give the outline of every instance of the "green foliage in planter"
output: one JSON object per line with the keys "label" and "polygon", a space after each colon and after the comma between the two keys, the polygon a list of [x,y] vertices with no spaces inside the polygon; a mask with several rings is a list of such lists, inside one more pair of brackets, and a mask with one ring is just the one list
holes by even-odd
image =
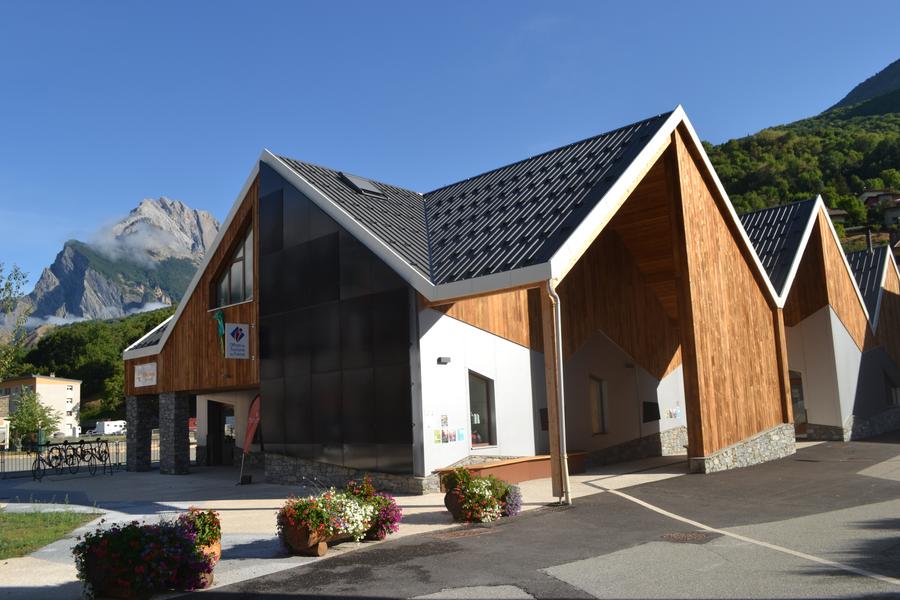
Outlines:
{"label": "green foliage in planter", "polygon": [[207,583],[206,576],[213,571],[213,561],[199,550],[194,531],[176,520],[150,524],[135,521],[106,527],[103,520],[96,531],[85,534],[73,549],[79,579],[85,582],[89,592],[98,593],[114,590],[133,596],[140,596],[166,590],[189,590],[203,588]]}
{"label": "green foliage in planter", "polygon": [[466,468],[460,467],[445,475],[443,482],[449,494],[453,494],[458,498],[463,520],[470,522],[491,522],[502,516],[514,516],[521,511],[521,494],[517,486],[513,486],[492,475],[484,476],[475,476]]}
{"label": "green foliage in planter", "polygon": [[177,521],[184,526],[191,529],[195,533],[196,539],[197,546],[209,546],[217,542],[221,539],[221,526],[218,512],[213,510],[203,510],[196,507],[190,507],[187,513],[180,514]]}

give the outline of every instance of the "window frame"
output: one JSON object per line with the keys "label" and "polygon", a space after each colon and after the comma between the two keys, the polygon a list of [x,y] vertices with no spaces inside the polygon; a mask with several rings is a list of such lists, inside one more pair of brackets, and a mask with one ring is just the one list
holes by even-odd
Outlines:
{"label": "window frame", "polygon": [[[467,369],[467,388],[469,423],[469,440],[470,449],[474,450],[479,449],[497,447],[498,443],[497,439],[495,383],[493,379],[486,376],[471,369]],[[472,442],[472,431],[471,415],[474,414],[472,407],[472,390],[471,381],[473,377],[486,383],[488,431],[489,438],[488,442],[476,443]]]}
{"label": "window frame", "polygon": [[[255,296],[255,288],[254,265],[256,254],[254,229],[252,221],[242,229],[243,235],[237,238],[241,241],[231,248],[229,254],[230,258],[220,265],[215,276],[210,283],[210,310],[215,310],[252,301]],[[237,263],[241,263],[241,299],[235,299],[232,295],[232,273]],[[222,298],[223,291],[227,294],[227,298]]]}
{"label": "window frame", "polygon": [[[608,400],[606,380],[594,375],[588,375],[588,405],[592,436],[605,435],[609,433],[608,418]],[[599,410],[595,411],[595,400],[593,396],[594,383],[598,384],[599,390]],[[599,423],[596,422],[595,416],[599,416]]]}

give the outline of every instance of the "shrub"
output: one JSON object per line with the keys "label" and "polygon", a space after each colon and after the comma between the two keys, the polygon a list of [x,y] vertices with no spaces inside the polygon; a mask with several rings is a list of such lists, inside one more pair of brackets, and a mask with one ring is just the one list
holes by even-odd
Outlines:
{"label": "shrub", "polygon": [[475,476],[465,468],[461,467],[454,470],[444,476],[444,486],[458,499],[463,520],[471,522],[491,522],[502,516],[515,516],[521,512],[522,497],[520,489],[501,480],[494,476]]}
{"label": "shrub", "polygon": [[213,510],[204,510],[194,507],[190,507],[187,513],[181,514],[177,519],[180,524],[194,532],[197,546],[208,546],[218,542],[221,538],[221,526],[218,512]]}
{"label": "shrub", "polygon": [[374,510],[370,527],[366,534],[367,539],[383,540],[387,535],[397,532],[402,518],[402,510],[397,504],[395,499],[389,494],[377,491],[370,478],[366,476],[361,480],[352,480],[348,482],[345,489],[347,493],[372,506]]}
{"label": "shrub", "polygon": [[374,506],[346,492],[338,492],[332,488],[320,495],[303,498],[290,498],[279,511],[277,518],[278,535],[285,541],[284,529],[289,526],[297,528],[304,527],[325,537],[337,535],[348,535],[359,542],[366,534],[371,526],[375,510]]}
{"label": "shrub", "polygon": [[503,515],[512,517],[517,515],[521,512],[522,500],[521,489],[516,485],[509,485],[507,488],[507,492],[502,501],[503,505]]}
{"label": "shrub", "polygon": [[73,550],[78,577],[94,591],[115,590],[135,596],[147,595],[156,591],[200,589],[208,584],[206,577],[213,569],[213,561],[199,550],[195,532],[177,520],[150,524],[135,521],[125,524],[115,524],[107,528],[100,527],[80,538]]}
{"label": "shrub", "polygon": [[390,534],[397,532],[399,529],[399,524],[402,518],[402,509],[398,506],[394,497],[389,494],[378,492],[371,500],[375,510],[371,526],[366,535],[370,539],[383,540]]}

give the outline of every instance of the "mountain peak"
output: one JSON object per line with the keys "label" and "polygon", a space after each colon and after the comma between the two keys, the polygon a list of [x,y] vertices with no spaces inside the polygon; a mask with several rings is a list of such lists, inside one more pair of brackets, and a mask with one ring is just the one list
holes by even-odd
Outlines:
{"label": "mountain peak", "polygon": [[44,270],[33,291],[26,300],[34,309],[32,316],[37,320],[60,322],[88,319],[119,317],[135,311],[167,305],[181,298],[194,272],[217,235],[219,224],[210,213],[192,208],[178,200],[162,197],[155,199],[144,199],[122,219],[100,228],[87,243],[73,239],[66,242],[52,265]]}
{"label": "mountain peak", "polygon": [[900,58],[871,77],[857,85],[841,100],[828,110],[856,105],[874,98],[885,95],[900,89]]}

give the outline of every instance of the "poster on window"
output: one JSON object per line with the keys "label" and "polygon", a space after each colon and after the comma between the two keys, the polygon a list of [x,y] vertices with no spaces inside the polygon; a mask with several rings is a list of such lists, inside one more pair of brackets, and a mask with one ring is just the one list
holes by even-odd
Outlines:
{"label": "poster on window", "polygon": [[249,325],[242,323],[225,323],[225,358],[232,359],[250,359],[249,342]]}
{"label": "poster on window", "polygon": [[157,363],[155,362],[135,365],[134,370],[134,383],[135,387],[155,386],[157,383]]}

